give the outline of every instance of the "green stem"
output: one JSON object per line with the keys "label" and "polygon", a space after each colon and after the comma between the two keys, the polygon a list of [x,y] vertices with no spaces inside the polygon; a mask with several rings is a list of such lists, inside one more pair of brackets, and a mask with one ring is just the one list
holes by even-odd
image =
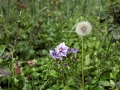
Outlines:
{"label": "green stem", "polygon": [[64,61],[62,59],[62,63],[63,75],[63,83],[65,86],[65,72],[64,65]]}
{"label": "green stem", "polygon": [[84,45],[83,47],[84,42],[83,41],[83,36],[82,39],[82,90],[84,90],[84,59],[83,61],[84,57],[84,51],[83,49]]}

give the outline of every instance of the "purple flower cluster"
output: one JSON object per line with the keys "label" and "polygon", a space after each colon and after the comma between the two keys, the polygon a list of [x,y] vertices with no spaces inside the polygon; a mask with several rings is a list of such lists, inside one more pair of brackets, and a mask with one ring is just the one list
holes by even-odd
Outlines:
{"label": "purple flower cluster", "polygon": [[64,42],[62,43],[55,48],[55,50],[50,50],[50,57],[51,55],[54,59],[58,59],[62,60],[64,58],[62,57],[67,57],[67,54],[73,52],[71,53],[76,53],[80,50],[74,48],[70,48],[67,46],[66,46]]}

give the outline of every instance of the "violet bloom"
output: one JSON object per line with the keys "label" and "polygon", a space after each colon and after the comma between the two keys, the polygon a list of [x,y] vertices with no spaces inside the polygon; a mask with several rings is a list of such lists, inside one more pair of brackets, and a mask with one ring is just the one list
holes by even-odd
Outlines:
{"label": "violet bloom", "polygon": [[71,52],[74,53],[76,53],[80,50],[73,48],[71,48]]}
{"label": "violet bloom", "polygon": [[50,51],[50,57],[51,55],[53,59],[54,57],[55,61],[57,58],[61,60],[63,59],[61,58],[63,57],[59,56],[58,55],[55,51],[51,50]]}
{"label": "violet bloom", "polygon": [[66,57],[67,56],[67,52],[69,47],[65,46],[65,43],[64,42],[62,43],[55,48],[55,50],[58,55],[58,56],[62,57],[60,56],[65,56]]}
{"label": "violet bloom", "polygon": [[70,54],[71,53],[71,49],[68,49],[67,53]]}
{"label": "violet bloom", "polygon": [[58,58],[58,56],[55,51],[51,50],[50,51],[50,57],[51,55],[54,59]]}

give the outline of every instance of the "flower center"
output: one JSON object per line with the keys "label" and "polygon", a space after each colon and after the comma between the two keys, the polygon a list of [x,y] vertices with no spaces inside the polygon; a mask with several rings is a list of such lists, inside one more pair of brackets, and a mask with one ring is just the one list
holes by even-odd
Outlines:
{"label": "flower center", "polygon": [[59,50],[61,53],[63,49],[61,48]]}
{"label": "flower center", "polygon": [[81,27],[82,32],[85,33],[87,28],[88,27],[85,26]]}

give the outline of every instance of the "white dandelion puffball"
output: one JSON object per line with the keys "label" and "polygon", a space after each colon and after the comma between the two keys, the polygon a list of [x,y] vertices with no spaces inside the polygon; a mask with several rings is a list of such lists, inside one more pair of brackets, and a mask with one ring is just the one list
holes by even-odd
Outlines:
{"label": "white dandelion puffball", "polygon": [[90,33],[92,29],[92,28],[91,24],[87,21],[81,21],[83,22],[79,22],[76,27],[76,33],[81,36],[84,36]]}

